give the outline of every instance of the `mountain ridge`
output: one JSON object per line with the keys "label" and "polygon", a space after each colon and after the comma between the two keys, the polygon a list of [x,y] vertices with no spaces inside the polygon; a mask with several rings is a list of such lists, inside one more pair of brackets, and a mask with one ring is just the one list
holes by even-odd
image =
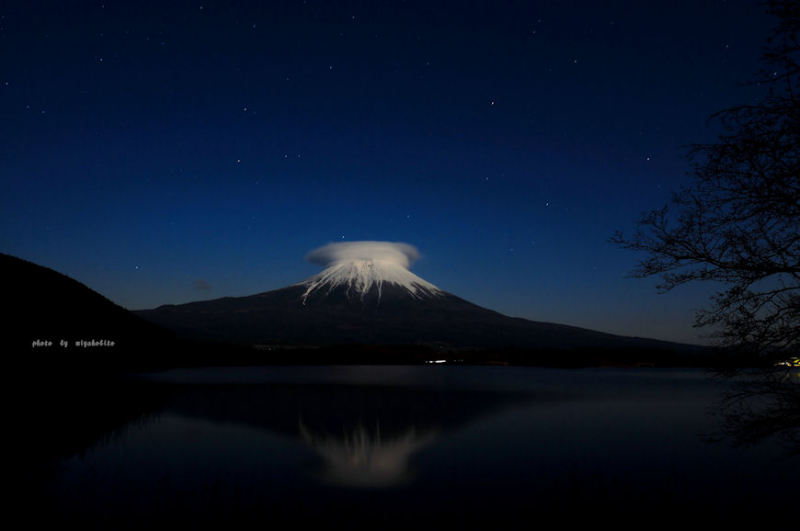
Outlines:
{"label": "mountain ridge", "polygon": [[154,309],[135,311],[140,316],[189,338],[248,344],[274,345],[315,344],[324,346],[350,344],[426,345],[436,344],[454,348],[548,348],[552,349],[629,347],[681,349],[699,347],[661,340],[617,335],[564,324],[536,321],[506,315],[480,306],[442,290],[424,297],[410,296],[404,287],[389,283],[353,294],[343,285],[337,285],[326,291],[318,290],[306,296],[307,280],[286,287],[241,297],[224,297],[175,305],[163,305]]}
{"label": "mountain ridge", "polygon": [[[624,365],[693,366],[714,363],[713,352],[703,347],[643,338],[619,336],[564,324],[533,321],[504,315],[443,291],[434,296],[412,298],[404,288],[388,282],[378,291],[375,286],[361,293],[348,292],[344,286],[313,292],[302,305],[306,286],[302,283],[242,297],[224,297],[130,312],[70,277],[31,262],[0,253],[1,270],[13,280],[7,301],[14,309],[9,322],[10,343],[34,355],[23,359],[27,365],[91,373],[114,367],[123,370],[153,367],[240,364],[418,363],[439,358],[482,364],[491,363],[573,367],[612,364]],[[79,339],[112,339],[114,347],[80,348],[72,344]],[[54,345],[47,348],[32,347],[31,339],[53,340]],[[62,349],[58,339],[67,339],[71,347]]]}

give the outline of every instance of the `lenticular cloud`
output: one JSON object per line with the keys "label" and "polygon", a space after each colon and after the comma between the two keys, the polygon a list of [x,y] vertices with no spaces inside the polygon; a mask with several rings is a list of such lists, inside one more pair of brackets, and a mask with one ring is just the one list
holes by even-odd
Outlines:
{"label": "lenticular cloud", "polygon": [[419,251],[413,246],[405,243],[395,242],[366,241],[331,243],[310,252],[306,258],[310,262],[327,267],[340,263],[365,260],[369,261],[389,263],[407,269],[419,258]]}

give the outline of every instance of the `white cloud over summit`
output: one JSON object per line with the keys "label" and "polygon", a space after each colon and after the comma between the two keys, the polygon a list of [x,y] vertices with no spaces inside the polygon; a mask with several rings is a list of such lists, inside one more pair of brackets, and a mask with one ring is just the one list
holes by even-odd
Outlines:
{"label": "white cloud over summit", "polygon": [[368,241],[345,242],[331,243],[311,251],[306,257],[307,261],[327,267],[340,263],[364,260],[389,263],[407,269],[420,257],[419,251],[412,245],[400,242]]}

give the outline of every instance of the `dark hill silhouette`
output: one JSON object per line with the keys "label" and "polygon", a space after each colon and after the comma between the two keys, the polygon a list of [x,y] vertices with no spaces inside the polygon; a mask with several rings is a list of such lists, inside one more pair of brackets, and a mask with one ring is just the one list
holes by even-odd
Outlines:
{"label": "dark hill silhouette", "polygon": [[[5,306],[7,310],[6,322],[10,336],[4,339],[17,349],[32,354],[27,359],[36,364],[77,368],[90,366],[94,368],[131,367],[148,364],[161,350],[170,348],[174,341],[174,334],[140,318],[77,281],[53,270],[0,252],[0,269],[6,284]],[[34,346],[34,341],[49,342],[50,346]],[[75,343],[95,341],[94,346],[83,346]],[[66,348],[60,344],[66,340]]]}

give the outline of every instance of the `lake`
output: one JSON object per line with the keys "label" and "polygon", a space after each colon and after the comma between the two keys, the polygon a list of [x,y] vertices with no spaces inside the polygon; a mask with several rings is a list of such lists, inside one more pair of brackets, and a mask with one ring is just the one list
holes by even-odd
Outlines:
{"label": "lake", "polygon": [[348,527],[395,528],[474,524],[485,526],[542,522],[554,517],[561,523],[604,520],[631,527],[689,520],[716,523],[752,518],[766,524],[788,521],[797,502],[798,455],[791,456],[781,438],[770,437],[742,446],[725,434],[725,419],[717,405],[731,384],[697,369],[555,369],[435,365],[424,366],[241,367],[185,369],[147,375],[89,392],[72,391],[40,396],[29,416],[33,441],[19,455],[37,465],[19,490],[37,507],[33,517],[105,527],[238,526],[248,523],[293,525],[342,523]]}

